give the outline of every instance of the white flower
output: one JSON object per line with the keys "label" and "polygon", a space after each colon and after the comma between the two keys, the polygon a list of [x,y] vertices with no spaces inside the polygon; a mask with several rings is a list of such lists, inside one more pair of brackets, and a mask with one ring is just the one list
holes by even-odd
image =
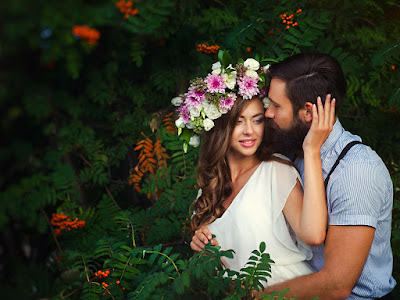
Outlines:
{"label": "white flower", "polygon": [[258,70],[260,66],[259,62],[252,58],[248,58],[244,63],[244,66],[249,70],[256,71]]}
{"label": "white flower", "polygon": [[210,119],[208,118],[203,121],[204,128],[207,132],[208,131],[214,127],[214,122]]}
{"label": "white flower", "polygon": [[207,117],[213,120],[218,118],[222,115],[218,108],[213,104],[211,104],[207,102],[206,102],[204,103],[203,104],[203,109]]}
{"label": "white flower", "polygon": [[221,75],[225,82],[226,86],[230,89],[234,89],[234,88],[236,84],[237,71],[233,71],[229,73],[225,73]]}
{"label": "white flower", "polygon": [[182,118],[178,118],[175,122],[176,127],[179,128],[183,128],[184,126],[184,122]]}
{"label": "white flower", "polygon": [[174,97],[171,101],[171,103],[175,106],[180,106],[180,105],[183,101],[182,97],[178,96],[179,97]]}
{"label": "white flower", "polygon": [[190,145],[194,147],[198,147],[200,143],[200,137],[199,135],[195,135],[191,137],[189,141],[189,145]]}
{"label": "white flower", "polygon": [[212,74],[218,75],[221,74],[222,70],[222,68],[220,67],[222,67],[220,62],[219,61],[215,63],[212,66]]}
{"label": "white flower", "polygon": [[267,109],[268,109],[269,105],[270,105],[271,101],[268,97],[264,97],[262,100],[263,104],[264,104],[264,108]]}
{"label": "white flower", "polygon": [[235,70],[235,68],[231,65],[233,64],[229,64],[227,68],[225,69]]}
{"label": "white flower", "polygon": [[258,78],[258,76],[257,72],[256,72],[252,70],[248,69],[245,73],[245,75],[250,77],[257,78]]}
{"label": "white flower", "polygon": [[270,64],[267,64],[267,65],[263,67],[263,71],[265,74],[268,70],[270,66]]}
{"label": "white flower", "polygon": [[194,107],[189,107],[189,110],[191,117],[199,117],[200,115],[201,109],[201,105]]}

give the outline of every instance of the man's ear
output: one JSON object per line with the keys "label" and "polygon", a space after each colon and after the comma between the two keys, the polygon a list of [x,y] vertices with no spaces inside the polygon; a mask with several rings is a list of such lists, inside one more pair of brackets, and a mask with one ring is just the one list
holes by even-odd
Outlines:
{"label": "man's ear", "polygon": [[310,102],[306,102],[303,108],[299,110],[299,115],[300,119],[307,123],[311,123],[313,118],[312,110],[313,104]]}

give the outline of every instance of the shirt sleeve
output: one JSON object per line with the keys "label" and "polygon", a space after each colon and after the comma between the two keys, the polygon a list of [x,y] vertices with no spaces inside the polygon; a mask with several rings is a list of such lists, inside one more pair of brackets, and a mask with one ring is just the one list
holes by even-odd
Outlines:
{"label": "shirt sleeve", "polygon": [[329,225],[364,225],[376,228],[380,211],[382,207],[387,199],[388,182],[392,183],[387,178],[388,174],[378,164],[353,164],[345,167],[342,171],[340,175],[335,178],[330,184],[328,199],[330,202],[331,211],[329,215]]}

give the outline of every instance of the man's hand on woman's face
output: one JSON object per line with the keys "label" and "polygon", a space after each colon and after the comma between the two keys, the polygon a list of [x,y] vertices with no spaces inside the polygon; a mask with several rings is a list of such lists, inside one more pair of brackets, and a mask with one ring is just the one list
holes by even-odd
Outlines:
{"label": "man's hand on woman's face", "polygon": [[191,249],[197,252],[198,252],[202,251],[209,242],[210,242],[212,246],[217,246],[219,245],[217,240],[212,238],[212,235],[210,231],[207,226],[202,226],[200,229],[196,230],[194,235],[190,244]]}

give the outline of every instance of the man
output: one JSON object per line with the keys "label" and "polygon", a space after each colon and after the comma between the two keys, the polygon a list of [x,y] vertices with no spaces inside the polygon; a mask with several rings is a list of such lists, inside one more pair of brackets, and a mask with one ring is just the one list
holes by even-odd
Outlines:
{"label": "man", "polygon": [[[312,274],[299,277],[278,285],[269,287],[266,292],[291,288],[287,295],[294,295],[299,299],[310,299],[317,296],[321,299],[392,299],[390,294],[397,282],[392,278],[393,259],[390,243],[393,196],[393,188],[390,176],[384,164],[377,154],[366,145],[358,144],[352,146],[340,161],[328,179],[326,187],[328,211],[328,228],[325,244],[313,247],[313,257],[310,263],[316,272]],[[319,95],[324,100],[327,93],[336,99],[337,112],[346,94],[346,82],[340,66],[337,61],[328,55],[314,53],[294,55],[270,67],[271,82],[268,95],[271,102],[264,116],[271,119],[276,132],[275,141],[281,152],[287,155],[294,152],[300,152],[304,138],[310,127],[312,119],[312,106]],[[331,133],[321,149],[321,156],[324,178],[327,177],[343,149],[351,142],[362,140],[344,129],[337,118]],[[298,157],[295,162],[304,177],[303,160]]]}

